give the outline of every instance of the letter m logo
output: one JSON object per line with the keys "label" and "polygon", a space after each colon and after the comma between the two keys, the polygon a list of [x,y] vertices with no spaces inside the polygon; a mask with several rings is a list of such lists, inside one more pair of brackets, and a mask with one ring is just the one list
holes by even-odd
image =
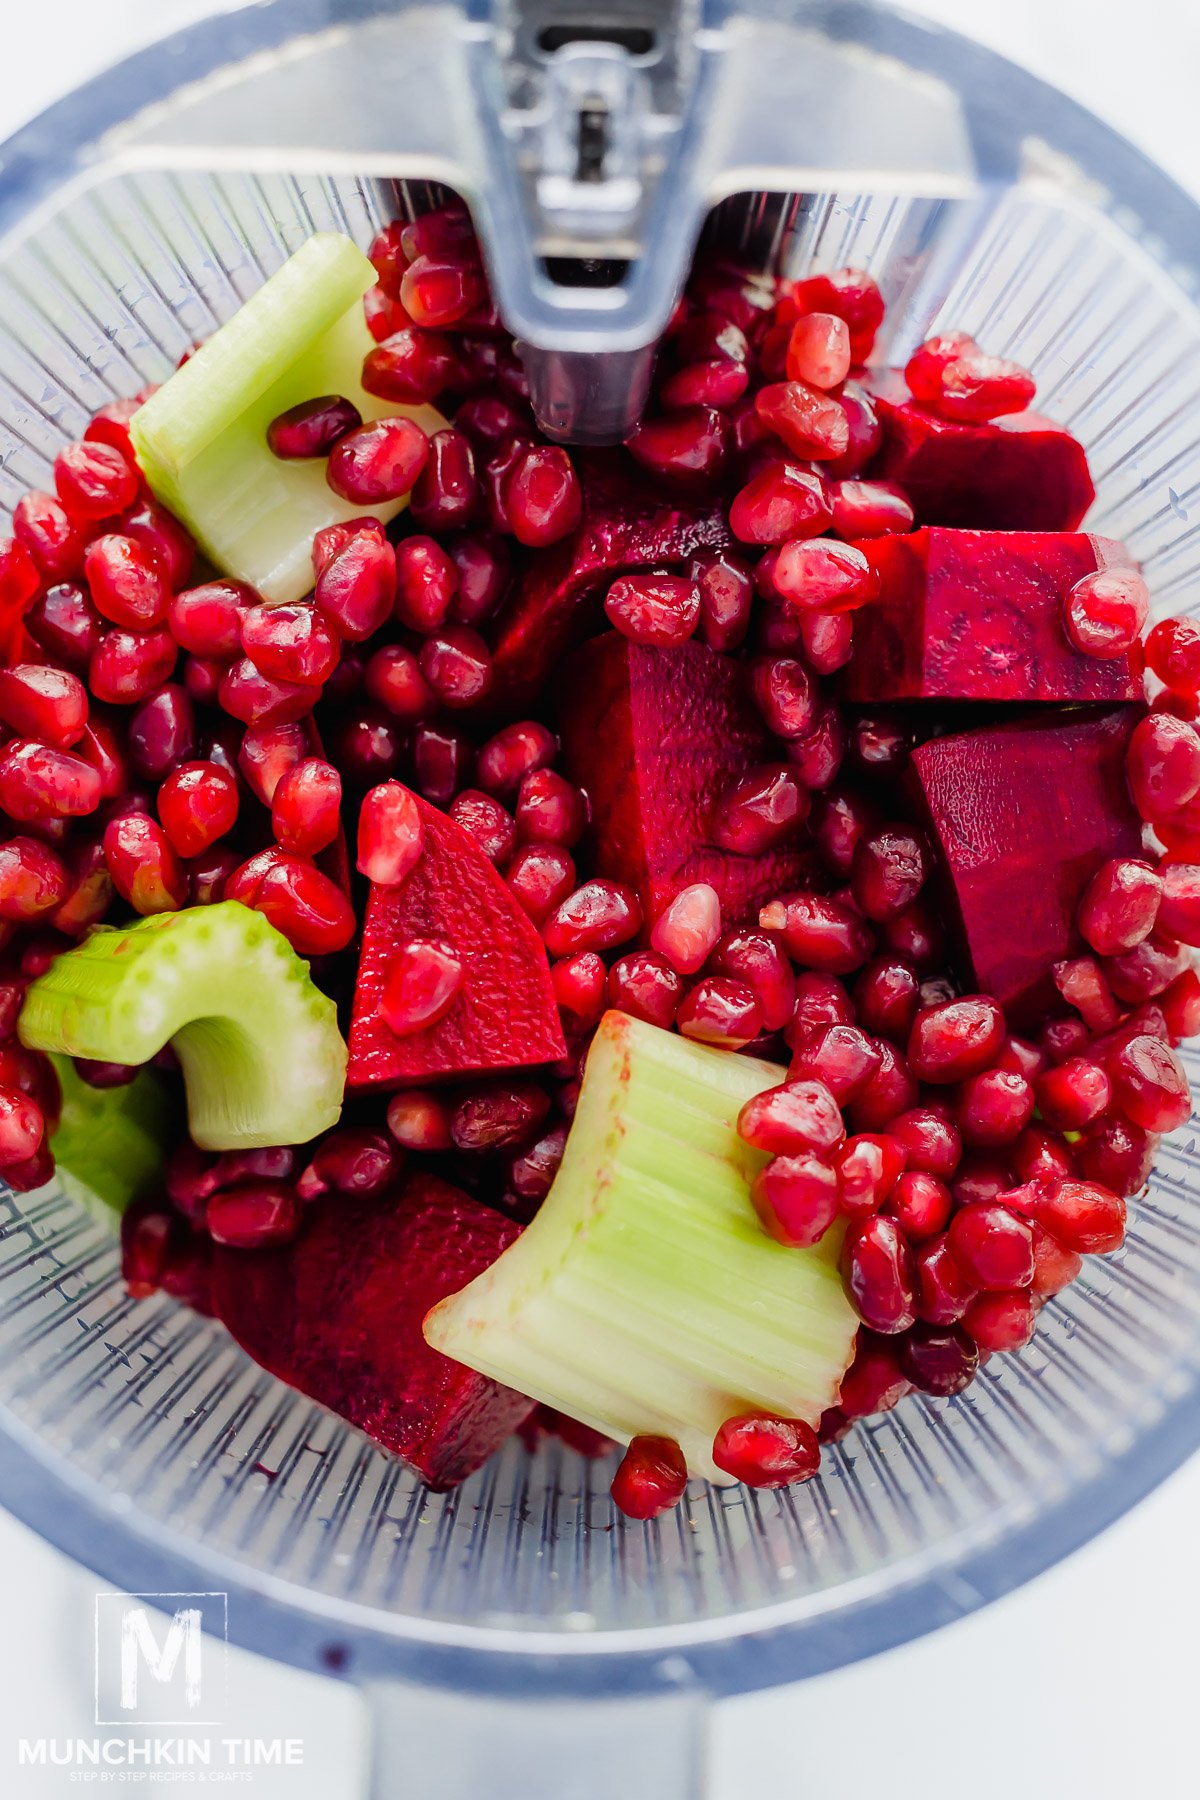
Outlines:
{"label": "letter m logo", "polygon": [[96,1596],[96,1720],[97,1724],[220,1724],[224,1698],[228,1600],[225,1594],[101,1594]]}

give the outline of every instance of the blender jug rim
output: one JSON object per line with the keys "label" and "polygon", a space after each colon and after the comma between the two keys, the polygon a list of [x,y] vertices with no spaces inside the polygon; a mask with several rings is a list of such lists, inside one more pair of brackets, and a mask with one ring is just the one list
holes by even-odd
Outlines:
{"label": "blender jug rim", "polygon": [[[231,1609],[232,1635],[250,1649],[328,1673],[330,1646],[351,1647],[347,1675],[402,1674],[463,1689],[498,1692],[535,1679],[547,1694],[627,1692],[694,1683],[717,1692],[738,1692],[839,1666],[915,1637],[999,1596],[1085,1543],[1151,1490],[1200,1445],[1200,1400],[1193,1386],[1163,1399],[1159,1419],[1112,1456],[1098,1443],[1095,1469],[1084,1484],[1028,1518],[990,1515],[963,1552],[939,1563],[929,1552],[819,1595],[685,1625],[590,1634],[447,1623],[340,1601],[216,1554],[122,1505],[120,1498],[81,1476],[53,1445],[37,1438],[0,1404],[0,1503],[76,1560],[130,1589],[183,1591],[199,1577],[222,1580],[244,1604]],[[1031,130],[1105,186],[1113,202],[1131,209],[1173,273],[1197,274],[1196,203],[1140,151],[1052,86],[961,36],[910,16],[845,0],[796,10],[758,0],[755,11],[775,11],[835,36],[869,35],[872,45],[924,72],[954,77],[969,116],[977,109],[991,130],[1007,122],[1012,150]],[[12,232],[55,195],[101,170],[104,137],[138,111],[206,75],[337,20],[351,25],[387,13],[386,0],[271,0],[266,4],[204,20],[116,64],[21,128],[0,151],[0,233]]]}

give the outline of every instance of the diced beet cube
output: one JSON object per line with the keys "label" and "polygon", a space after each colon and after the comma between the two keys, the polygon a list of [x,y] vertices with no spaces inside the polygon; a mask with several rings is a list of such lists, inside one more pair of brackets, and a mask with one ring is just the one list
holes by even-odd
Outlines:
{"label": "diced beet cube", "polygon": [[909,496],[919,523],[1004,530],[1074,531],[1096,496],[1082,445],[1064,428],[1032,411],[1010,414],[985,423],[957,423],[944,420],[911,399],[897,371],[885,371],[870,380],[873,401],[884,430],[884,443],[871,468],[871,475],[897,481]]}
{"label": "diced beet cube", "polygon": [[311,1202],[297,1240],[283,1249],[246,1251],[217,1247],[212,1263],[215,1313],[251,1357],[267,1370],[339,1414],[412,1465],[432,1488],[445,1490],[474,1471],[533,1410],[533,1402],[447,1358],[425,1343],[421,1325],[431,1307],[482,1273],[519,1234],[520,1227],[437,1178],[416,1175],[398,1192],[372,1200],[342,1196]]}
{"label": "diced beet cube", "polygon": [[563,673],[559,718],[567,773],[590,794],[595,872],[635,888],[650,924],[683,886],[704,881],[718,891],[725,926],[757,921],[759,906],[785,889],[807,886],[814,859],[804,843],[788,841],[756,856],[730,853],[712,843],[711,826],[715,806],[730,784],[754,765],[782,761],[779,745],[770,740],[749,697],[743,668],[734,659],[694,641],[673,650],[639,646],[614,632],[584,644]]}
{"label": "diced beet cube", "polygon": [[936,528],[859,543],[880,577],[880,597],[858,613],[855,622],[853,657],[842,680],[845,698],[871,703],[906,699],[1014,701],[1124,701],[1142,697],[1127,654],[1105,661],[1078,652],[1067,637],[1063,625],[1064,596],[1077,581],[1103,567],[1133,564],[1130,555],[1118,541],[1082,533],[984,531]]}
{"label": "diced beet cube", "polygon": [[700,551],[728,549],[732,544],[725,504],[719,499],[668,495],[620,452],[592,452],[575,457],[583,493],[584,517],[577,531],[563,543],[530,558],[493,636],[493,704],[503,711],[519,710],[537,693],[558,660],[586,635],[590,625],[604,620],[600,602],[612,581],[622,573],[683,562]]}
{"label": "diced beet cube", "polygon": [[933,739],[913,751],[910,777],[916,810],[940,850],[946,914],[957,925],[964,976],[982,991],[996,996],[1017,1025],[1037,1019],[1054,997],[1050,965],[1070,955],[1080,943],[1074,921],[1080,895],[1101,861],[1141,855],[1142,827],[1129,797],[1125,775],[1126,746],[1143,707],[1128,705],[1021,720]]}
{"label": "diced beet cube", "polygon": [[[419,860],[400,886],[372,885],[365,910],[362,947],[349,1032],[348,1085],[402,1084],[538,1065],[563,1058],[566,1049],[543,941],[509,888],[473,837],[455,821],[414,795],[424,828],[424,844]],[[380,1011],[389,964],[398,947],[414,940],[445,942],[455,951],[464,971],[463,987],[443,1019],[409,1035],[395,1036]]]}

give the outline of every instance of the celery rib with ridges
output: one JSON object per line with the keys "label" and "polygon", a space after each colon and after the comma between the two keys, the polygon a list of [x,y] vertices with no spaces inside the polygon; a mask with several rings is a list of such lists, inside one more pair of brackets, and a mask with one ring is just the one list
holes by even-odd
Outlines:
{"label": "celery rib with ridges", "polygon": [[204,1149],[223,1150],[307,1142],[336,1123],[341,1111],[347,1054],[332,1001],[313,984],[306,964],[266,919],[237,901],[150,916],[125,929],[97,928],[86,940],[65,953],[28,990],[19,1020],[19,1036],[29,1048],[131,1065],[145,1064],[170,1041],[183,1067],[191,1138]]}
{"label": "celery rib with ridges", "polygon": [[58,1179],[64,1191],[100,1221],[112,1227],[128,1205],[161,1183],[163,1164],[172,1135],[174,1109],[161,1082],[151,1069],[140,1069],[132,1081],[118,1087],[94,1088],[82,1080],[68,1056],[51,1056],[62,1089],[62,1112],[50,1138]]}
{"label": "celery rib with ridges", "polygon": [[226,574],[250,583],[270,602],[295,602],[313,588],[312,541],[317,531],[330,524],[369,514],[386,521],[407,504],[407,497],[369,507],[344,500],[327,485],[325,458],[285,462],[270,452],[266,434],[272,419],[300,402],[335,392],[354,402],[365,420],[400,415],[412,417],[430,434],[447,423],[433,407],[407,407],[367,394],[360,383],[363,358],[375,346],[363,317],[362,296],[375,280],[374,267],[348,237],[325,232],[310,239],[134,414],[130,428],[137,459],[154,494],[186,524],[213,562]]}
{"label": "celery rib with ridges", "polygon": [[739,1139],[735,1121],[746,1099],[783,1079],[778,1067],[697,1044],[610,1011],[593,1041],[563,1163],[549,1195],[521,1237],[479,1278],[429,1312],[424,1333],[432,1347],[622,1441],[644,1432],[678,1440],[691,1473],[728,1483],[711,1459],[712,1437],[725,1418],[755,1410],[816,1422],[835,1401],[859,1325],[837,1270],[842,1228],[836,1225],[812,1250],[787,1249],[765,1235],[749,1199],[750,1180],[767,1159]]}

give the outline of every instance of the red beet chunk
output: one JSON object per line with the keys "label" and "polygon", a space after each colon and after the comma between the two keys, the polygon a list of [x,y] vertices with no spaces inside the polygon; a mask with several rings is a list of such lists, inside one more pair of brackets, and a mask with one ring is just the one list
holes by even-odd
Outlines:
{"label": "red beet chunk", "polygon": [[[422,857],[400,886],[373,885],[367,902],[360,961],[349,1034],[348,1085],[417,1083],[444,1077],[526,1067],[561,1059],[566,1051],[545,950],[538,933],[476,840],[451,818],[414,796],[425,831]],[[398,948],[415,940],[448,943],[465,971],[461,991],[444,1017],[420,1031],[398,1038],[383,1020],[381,1005],[387,970]]]}
{"label": "red beet chunk", "polygon": [[906,699],[1082,701],[1125,701],[1142,696],[1127,654],[1106,661],[1079,653],[1063,631],[1063,597],[1077,581],[1099,569],[1132,563],[1128,552],[1117,541],[1083,533],[933,529],[859,543],[880,578],[880,598],[861,610],[855,622],[853,658],[843,679],[846,698],[869,702]]}
{"label": "red beet chunk", "polygon": [[711,835],[717,804],[732,782],[757,765],[779,761],[779,745],[769,738],[748,695],[743,672],[734,660],[695,641],[667,650],[639,645],[612,633],[583,646],[564,672],[560,702],[560,728],[567,772],[590,796],[595,871],[636,889],[647,921],[652,922],[682,887],[703,881],[719,893],[724,927],[756,922],[760,905],[784,891],[806,886],[811,857],[798,836],[754,856],[718,849]]}
{"label": "red beet chunk", "polygon": [[996,996],[1015,1024],[1038,1019],[1054,996],[1049,967],[1079,949],[1074,920],[1080,895],[1099,865],[1108,858],[1141,855],[1141,826],[1127,793],[1124,768],[1127,742],[1143,709],[1131,706],[1024,720],[935,739],[913,751],[912,774],[918,808],[942,856],[947,915],[957,924],[965,975],[978,990]]}
{"label": "red beet chunk", "polygon": [[283,1249],[247,1251],[216,1247],[212,1275],[215,1312],[246,1351],[265,1369],[339,1414],[407,1462],[436,1490],[449,1488],[475,1470],[532,1411],[533,1402],[439,1354],[425,1343],[421,1325],[427,1310],[487,1268],[518,1235],[520,1227],[436,1178],[416,1175],[399,1191],[374,1200],[341,1195],[309,1203],[299,1238]]}
{"label": "red beet chunk", "polygon": [[727,550],[733,543],[723,502],[666,494],[619,453],[593,453],[576,457],[583,494],[583,521],[570,537],[550,551],[536,554],[528,563],[493,638],[493,691],[496,705],[506,711],[519,709],[539,691],[556,662],[586,634],[590,623],[602,621],[601,601],[612,579],[634,570],[680,563],[701,552]]}
{"label": "red beet chunk", "polygon": [[911,399],[898,372],[884,371],[870,382],[872,398],[884,431],[884,443],[871,468],[871,475],[897,481],[909,496],[920,524],[1003,530],[1074,531],[1096,497],[1083,448],[1067,430],[1033,411],[1015,413],[983,423],[957,423],[944,420]]}

